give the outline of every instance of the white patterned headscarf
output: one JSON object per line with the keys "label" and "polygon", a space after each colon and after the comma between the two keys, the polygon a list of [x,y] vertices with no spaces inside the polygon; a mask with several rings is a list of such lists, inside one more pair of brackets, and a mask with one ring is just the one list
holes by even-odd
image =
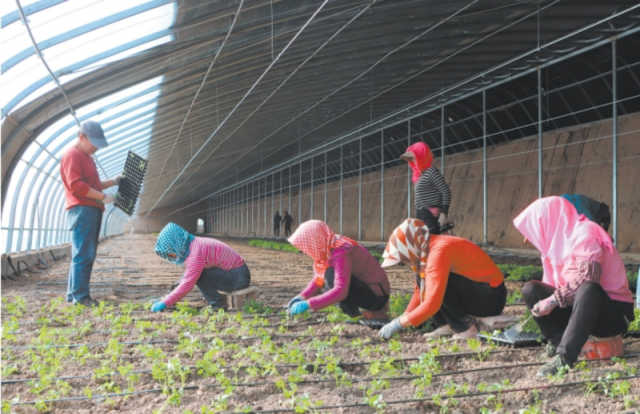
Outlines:
{"label": "white patterned headscarf", "polygon": [[430,234],[428,228],[423,221],[413,218],[408,218],[393,231],[386,246],[383,256],[384,260],[381,266],[384,268],[395,265],[401,262],[408,264],[416,274],[423,278],[426,267],[429,249],[428,248]]}
{"label": "white patterned headscarf", "polygon": [[[161,257],[175,264],[181,264],[185,261],[189,254],[189,249],[194,236],[177,224],[169,222],[162,230],[158,236],[154,251]],[[169,253],[175,254],[175,258],[170,257]]]}

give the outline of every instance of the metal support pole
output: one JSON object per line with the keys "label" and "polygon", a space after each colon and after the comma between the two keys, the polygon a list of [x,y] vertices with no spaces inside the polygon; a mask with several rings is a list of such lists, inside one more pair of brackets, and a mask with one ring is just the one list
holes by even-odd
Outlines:
{"label": "metal support pole", "polygon": [[385,169],[384,162],[384,130],[380,130],[380,157],[381,161],[380,188],[380,240],[384,240],[384,178],[384,173]]}
{"label": "metal support pole", "polygon": [[299,165],[299,176],[298,197],[298,223],[302,223],[302,190],[303,162],[301,161]]}
{"label": "metal support pole", "polygon": [[617,210],[618,205],[617,196],[617,158],[618,142],[617,101],[618,97],[617,86],[617,44],[614,38],[611,43],[612,53],[612,228],[614,245],[617,247],[617,232],[618,228],[617,221]]}
{"label": "metal support pole", "polygon": [[282,208],[282,202],[283,182],[283,170],[280,170],[279,190],[279,211],[281,215],[283,213]]}
{"label": "metal support pole", "polygon": [[310,214],[309,218],[312,219],[314,218],[314,157],[312,157],[311,160],[310,190]]}
{"label": "metal support pole", "polygon": [[543,194],[543,112],[542,107],[543,103],[542,84],[542,71],[540,67],[537,70],[537,88],[538,92],[537,96],[538,116],[538,136],[537,149],[538,153],[537,168],[538,194],[538,198],[541,198]]}
{"label": "metal support pole", "polygon": [[362,137],[360,137],[359,142],[359,174],[358,179],[359,177],[358,188],[358,240],[362,240]]}
{"label": "metal support pole", "polygon": [[445,108],[444,104],[441,108],[441,135],[440,139],[441,143],[441,170],[443,177],[445,173]]}
{"label": "metal support pole", "polygon": [[275,198],[275,174],[276,173],[272,174],[272,179],[271,198],[271,216],[272,218],[275,214],[274,213],[275,201],[274,196]]}
{"label": "metal support pole", "polygon": [[291,177],[292,169],[290,165],[289,169],[288,180],[288,212],[291,213]]}
{"label": "metal support pole", "polygon": [[263,202],[264,222],[264,237],[268,237],[268,228],[267,211],[268,213],[267,206],[267,197],[268,183],[268,179],[269,178],[265,177],[264,182]]}
{"label": "metal support pole", "polygon": [[482,233],[483,243],[487,244],[487,141],[486,118],[486,90],[482,90],[482,95],[483,121],[483,148],[482,157],[483,167],[482,171],[483,189],[483,228]]}
{"label": "metal support pole", "polygon": [[323,221],[327,222],[327,203],[328,183],[327,174],[328,170],[327,163],[328,156],[326,151],[324,154],[324,189],[323,210]]}
{"label": "metal support pole", "polygon": [[255,234],[255,227],[256,223],[255,216],[255,186],[255,182],[252,182],[251,187],[251,224],[250,228],[251,228],[250,232],[251,234]]}
{"label": "metal support pole", "polygon": [[[410,167],[407,162],[407,217],[411,217],[411,183],[412,171]],[[409,119],[407,122],[407,146],[411,146],[411,122]]]}
{"label": "metal support pole", "polygon": [[245,187],[245,203],[246,215],[245,226],[246,224],[245,233],[247,235],[249,235],[250,231],[250,216],[249,207],[250,209],[249,203],[250,195],[249,197],[250,191],[250,183],[246,183],[248,184]]}
{"label": "metal support pole", "polygon": [[343,167],[344,169],[343,160],[343,146],[340,146],[340,173],[339,196],[339,233],[342,234],[343,232]]}

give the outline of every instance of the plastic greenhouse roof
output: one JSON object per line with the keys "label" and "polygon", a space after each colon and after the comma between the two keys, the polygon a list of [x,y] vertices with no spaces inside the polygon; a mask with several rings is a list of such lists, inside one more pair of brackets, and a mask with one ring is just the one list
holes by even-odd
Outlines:
{"label": "plastic greenhouse roof", "polygon": [[[42,0],[22,3],[43,56],[61,82],[79,118],[102,121],[110,146],[96,153],[105,177],[119,173],[129,148],[150,160],[139,209],[141,213],[195,202],[222,188],[278,165],[328,142],[396,122],[488,84],[535,69],[538,65],[623,33],[635,32],[639,26],[640,5],[633,1],[537,1],[489,0],[446,1],[282,0],[197,1],[143,0],[131,1]],[[68,104],[37,57],[12,2],[2,2],[1,66],[3,226],[21,225],[4,217],[13,214],[8,208],[26,195],[13,195],[8,173],[38,175],[24,170],[40,168],[48,175],[43,188],[57,184],[57,159],[75,135],[75,125]],[[43,203],[62,203],[51,194]]]}

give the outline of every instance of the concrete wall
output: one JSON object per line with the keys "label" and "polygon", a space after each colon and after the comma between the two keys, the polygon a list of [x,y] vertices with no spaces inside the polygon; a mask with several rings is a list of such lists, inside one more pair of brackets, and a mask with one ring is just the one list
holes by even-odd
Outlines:
{"label": "concrete wall", "polygon": [[[558,195],[564,193],[581,193],[605,202],[612,207],[612,153],[611,120],[597,122],[550,132],[543,135],[543,195]],[[520,247],[521,238],[510,222],[524,207],[537,198],[537,135],[487,149],[488,242],[503,247]],[[640,113],[618,118],[618,247],[621,252],[640,252],[640,237],[637,233],[640,223]],[[475,150],[447,156],[444,174],[453,192],[450,216],[456,225],[455,234],[478,242],[482,242],[482,150]],[[408,168],[404,165],[384,170],[384,234],[381,238],[381,174],[379,170],[362,176],[362,241],[386,240],[389,234],[407,215]],[[225,227],[223,233],[231,235],[271,237],[271,217],[279,207],[279,196],[275,196],[273,210],[270,197],[253,201],[253,225],[248,232],[236,225]],[[304,189],[301,194],[302,214],[298,213],[298,189],[292,189],[290,213],[295,217],[294,226],[311,218],[324,219],[324,183],[314,185],[314,209],[311,217],[311,188]],[[343,180],[343,210],[342,233],[352,237],[358,237],[358,179],[356,175]],[[340,181],[327,184],[327,222],[336,232],[340,232]],[[225,213],[232,218],[238,211],[246,217],[246,205]],[[281,215],[288,205],[288,193],[283,193]],[[440,159],[433,161],[439,168]],[[267,221],[264,225],[265,205]]]}
{"label": "concrete wall", "polygon": [[[27,268],[36,271],[45,271],[47,265],[59,260],[64,260],[69,261],[71,250],[71,244],[62,244],[64,245],[52,246],[39,250],[33,250],[28,252],[9,254],[1,254],[1,273],[3,277],[14,277],[19,272],[24,272]],[[12,266],[8,263],[11,261]]]}

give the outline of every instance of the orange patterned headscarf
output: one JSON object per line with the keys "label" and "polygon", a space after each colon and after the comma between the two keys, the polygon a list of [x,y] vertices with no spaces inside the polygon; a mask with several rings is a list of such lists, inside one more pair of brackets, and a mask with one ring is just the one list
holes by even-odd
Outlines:
{"label": "orange patterned headscarf", "polygon": [[333,249],[344,246],[356,246],[357,242],[347,237],[341,235],[335,234],[327,224],[319,220],[309,220],[299,225],[295,232],[292,234],[288,240],[291,244],[314,260],[315,283],[320,287],[324,285],[324,274],[329,266],[330,251]]}
{"label": "orange patterned headscarf", "polygon": [[408,218],[393,231],[386,246],[383,256],[384,260],[381,266],[386,267],[392,266],[401,262],[408,264],[415,273],[424,278],[427,264],[428,254],[429,232],[428,228],[423,221],[413,218]]}

